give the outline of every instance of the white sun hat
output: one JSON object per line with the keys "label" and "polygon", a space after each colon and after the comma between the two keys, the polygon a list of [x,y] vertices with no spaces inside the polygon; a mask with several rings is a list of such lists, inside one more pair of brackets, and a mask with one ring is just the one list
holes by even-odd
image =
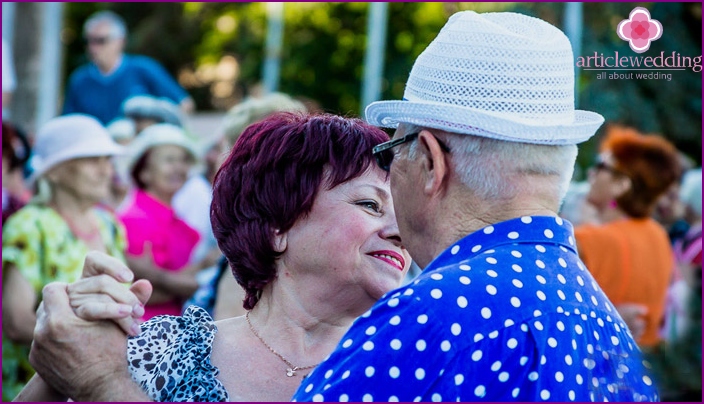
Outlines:
{"label": "white sun hat", "polygon": [[574,109],[574,58],[569,40],[559,29],[542,20],[516,13],[503,12],[478,14],[472,11],[464,11],[453,14],[438,35],[418,57],[411,70],[402,101],[382,101],[371,103],[365,110],[366,121],[376,126],[395,127],[401,122],[459,133],[517,142],[558,145],[579,143],[588,140],[605,121],[600,114]]}
{"label": "white sun hat", "polygon": [[142,156],[150,149],[156,146],[165,145],[172,145],[179,146],[186,150],[192,159],[196,160],[198,155],[193,142],[185,133],[183,129],[175,125],[164,123],[151,125],[146,128],[132,141],[128,147],[128,153],[126,167],[131,171],[133,167]]}
{"label": "white sun hat", "polygon": [[27,182],[32,183],[52,168],[59,164],[73,159],[90,157],[111,156],[122,154],[124,150],[122,146],[114,142],[107,130],[98,120],[91,116],[82,114],[70,114],[51,119],[42,126],[37,133],[33,151],[34,155],[31,163],[34,170]]}

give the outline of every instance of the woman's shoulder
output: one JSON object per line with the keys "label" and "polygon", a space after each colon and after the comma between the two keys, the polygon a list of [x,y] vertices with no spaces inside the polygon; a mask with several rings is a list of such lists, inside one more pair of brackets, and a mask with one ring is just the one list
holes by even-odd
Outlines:
{"label": "woman's shoulder", "polygon": [[62,233],[67,225],[60,215],[51,208],[42,205],[32,204],[28,204],[13,214],[3,226],[3,241],[9,240],[24,235],[36,235],[41,234],[46,237],[50,237]]}
{"label": "woman's shoulder", "polygon": [[129,339],[127,353],[130,371],[134,380],[138,382],[151,398],[157,401],[226,401],[229,397],[223,386],[217,378],[219,370],[211,364],[212,345],[217,329],[212,319],[204,309],[191,305],[182,316],[157,316],[144,323],[140,334]]}
{"label": "woman's shoulder", "polygon": [[47,218],[60,219],[60,216],[51,208],[47,206],[39,204],[31,203],[26,205],[20,209],[12,216],[10,220],[15,221],[23,221],[28,219],[39,218]]}

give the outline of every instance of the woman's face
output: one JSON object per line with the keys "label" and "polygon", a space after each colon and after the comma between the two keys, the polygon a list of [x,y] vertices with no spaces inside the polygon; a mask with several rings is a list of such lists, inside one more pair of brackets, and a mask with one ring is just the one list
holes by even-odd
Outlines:
{"label": "woman's face", "polygon": [[606,207],[623,193],[623,189],[620,184],[623,179],[622,176],[615,167],[615,161],[610,153],[605,152],[599,155],[599,163],[590,169],[589,174],[590,189],[587,198],[588,202],[599,209]]}
{"label": "woman's face", "polygon": [[280,259],[286,273],[279,272],[278,276],[302,277],[304,284],[314,288],[324,296],[340,296],[351,301],[362,301],[372,304],[385,293],[399,286],[410,266],[411,257],[402,245],[400,238],[386,173],[373,166],[361,176],[328,190],[323,186],[318,193],[309,216],[301,217],[285,235],[286,250]]}
{"label": "woman's face", "polygon": [[100,157],[93,157],[81,158],[70,160],[59,165],[50,170],[46,175],[55,188],[58,188],[73,195],[78,199],[91,203],[97,203],[103,201],[108,197],[113,173],[113,167],[110,156],[102,156]]}
{"label": "woman's face", "polygon": [[186,181],[192,164],[192,160],[189,153],[182,147],[174,145],[160,145],[151,148],[144,170],[139,174],[140,178],[146,185],[146,191],[156,194],[171,197],[183,186]]}

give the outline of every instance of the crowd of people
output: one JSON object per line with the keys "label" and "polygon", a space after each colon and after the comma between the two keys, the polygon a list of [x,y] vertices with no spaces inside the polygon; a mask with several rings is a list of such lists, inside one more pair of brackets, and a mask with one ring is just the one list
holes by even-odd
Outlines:
{"label": "crowd of people", "polygon": [[281,92],[246,99],[228,111],[216,134],[192,134],[186,123],[194,102],[154,59],[124,54],[125,22],[113,12],[96,12],[83,26],[90,63],[76,70],[69,79],[63,112],[29,137],[3,117],[3,401],[581,401],[678,401],[701,397],[701,173],[664,137],[609,123],[587,182],[571,183],[579,144],[593,137],[605,121],[597,112],[575,110],[573,56],[569,40],[559,29],[539,19],[515,13],[478,13],[456,12],[417,59],[409,75],[403,101],[377,101],[366,107],[365,120],[307,111],[304,104]]}

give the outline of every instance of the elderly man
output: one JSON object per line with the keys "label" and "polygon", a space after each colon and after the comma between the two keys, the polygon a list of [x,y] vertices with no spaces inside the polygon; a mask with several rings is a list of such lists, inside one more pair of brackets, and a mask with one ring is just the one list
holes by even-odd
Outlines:
{"label": "elderly man", "polygon": [[63,113],[85,113],[95,116],[105,125],[120,116],[122,103],[133,95],[151,95],[157,97],[165,97],[180,105],[183,111],[189,113],[194,109],[194,102],[185,91],[158,62],[148,57],[124,54],[126,27],[122,18],[108,10],[91,15],[84,25],[84,37],[91,62],[80,67],[70,75]]}
{"label": "elderly man", "polygon": [[[544,21],[518,14],[461,12],[452,16],[440,33],[416,61],[407,84],[404,100],[373,103],[367,109],[367,119],[375,125],[398,126],[392,140],[375,148],[379,166],[389,171],[395,207],[403,242],[424,271],[415,281],[384,296],[376,305],[356,321],[334,351],[300,386],[294,401],[636,401],[658,399],[633,338],[617,312],[578,258],[571,225],[555,214],[569,182],[577,152],[576,144],[588,139],[604,121],[599,114],[574,110],[572,49],[564,34]],[[63,330],[59,315],[74,317],[67,307],[65,291],[60,287],[48,289],[35,348],[42,363],[65,363],[66,353],[57,358],[49,337],[65,338],[58,346],[82,358],[87,357],[76,348],[82,339]],[[111,398],[104,391],[123,392],[123,399],[137,398],[123,370],[96,390],[78,377],[66,382],[68,377],[44,366],[38,371],[59,387],[82,398],[100,399]]]}
{"label": "elderly man", "polygon": [[589,139],[604,120],[599,114],[574,110],[573,57],[569,41],[561,31],[541,20],[517,14],[460,12],[452,16],[438,36],[418,58],[410,74],[403,101],[376,102],[366,107],[367,120],[376,125],[398,126],[392,140],[374,149],[380,166],[388,170],[401,236],[411,255],[425,270],[416,281],[383,297],[367,314],[358,319],[332,355],[303,382],[293,399],[300,401],[637,401],[658,399],[651,380],[645,373],[639,350],[626,326],[577,255],[572,226],[556,215],[567,189],[577,154],[576,144]]}

